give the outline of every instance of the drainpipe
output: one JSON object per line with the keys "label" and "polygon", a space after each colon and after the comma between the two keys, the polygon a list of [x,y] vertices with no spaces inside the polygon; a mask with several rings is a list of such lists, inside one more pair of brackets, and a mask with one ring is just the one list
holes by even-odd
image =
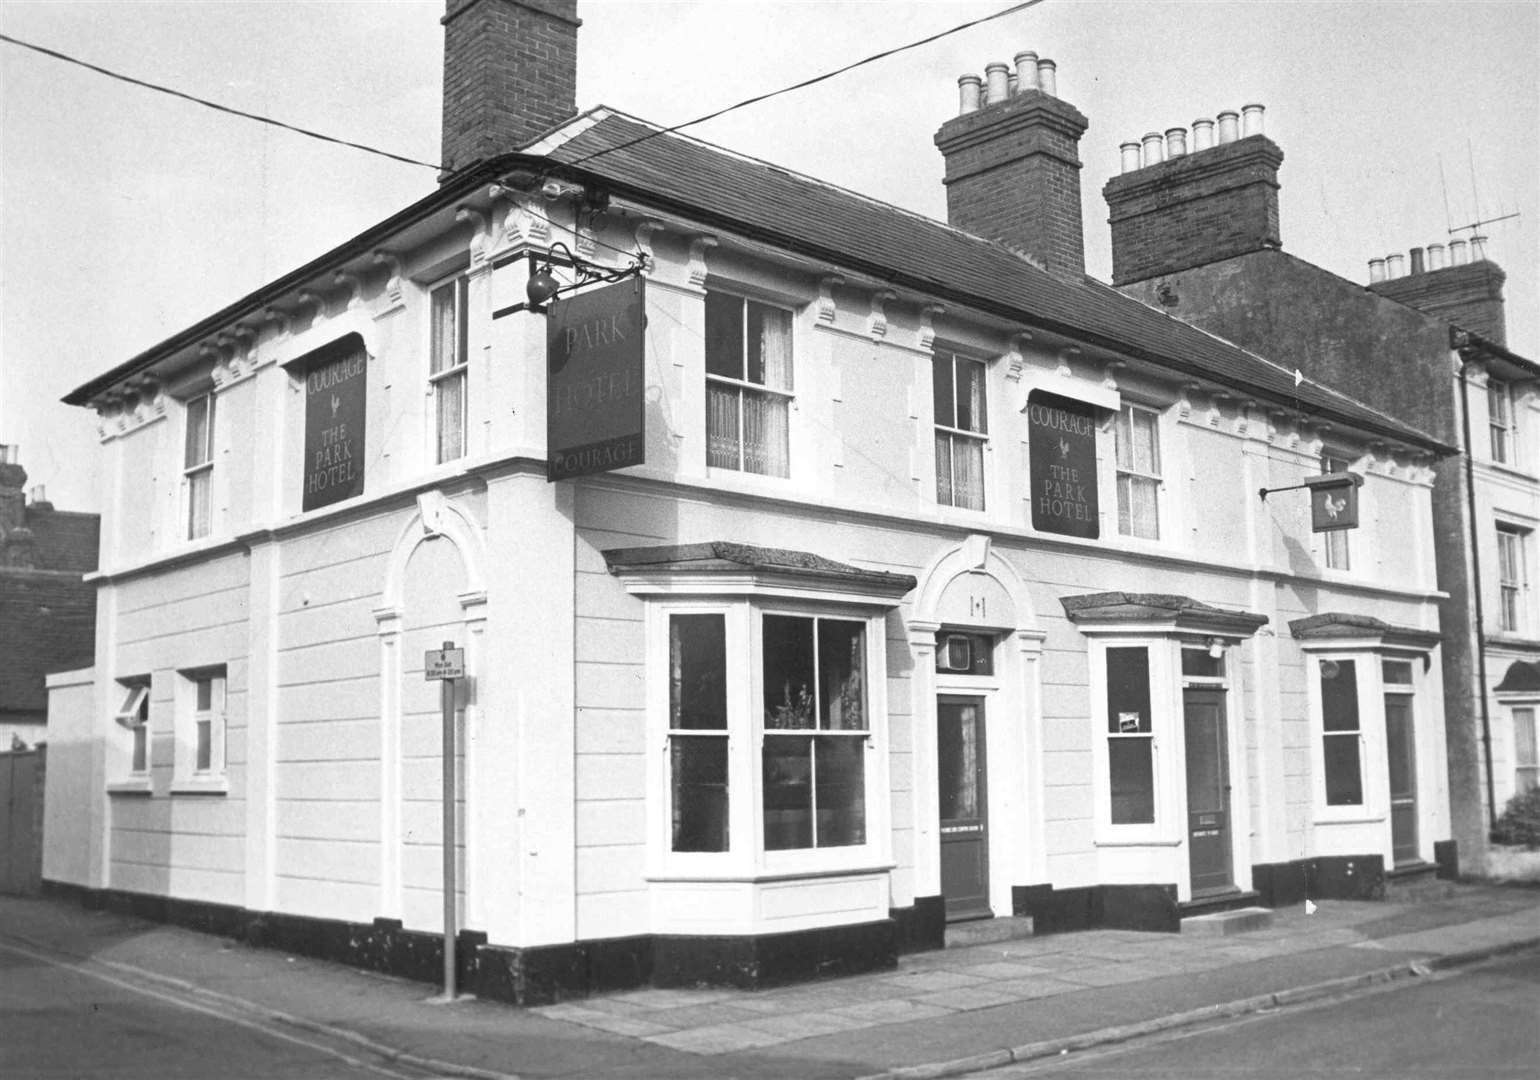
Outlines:
{"label": "drainpipe", "polygon": [[1478,528],[1474,490],[1473,450],[1471,439],[1467,370],[1471,361],[1466,349],[1458,346],[1458,339],[1464,336],[1451,327],[1451,342],[1460,353],[1461,366],[1459,375],[1469,524],[1470,533],[1476,638],[1482,738],[1487,791],[1486,795],[1489,806],[1489,828],[1496,829],[1497,818],[1487,685],[1486,646],[1485,638]]}

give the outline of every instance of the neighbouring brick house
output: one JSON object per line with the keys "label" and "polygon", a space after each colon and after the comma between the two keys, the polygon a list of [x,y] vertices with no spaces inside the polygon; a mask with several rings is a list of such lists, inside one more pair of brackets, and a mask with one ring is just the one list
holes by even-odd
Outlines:
{"label": "neighbouring brick house", "polygon": [[45,674],[87,665],[94,655],[96,588],[82,579],[97,566],[100,515],[58,510],[44,498],[43,488],[26,489],[27,475],[13,446],[0,446],[0,751],[20,744],[33,745],[45,739],[48,703]]}
{"label": "neighbouring brick house", "polygon": [[[1261,132],[1261,106],[1248,106],[1244,117],[1220,114],[1238,139],[1215,143],[1210,127],[1195,125],[1190,151],[1185,128],[1123,144],[1123,171],[1104,185],[1112,229],[1114,284],[1125,292],[1294,368],[1462,448],[1463,454],[1437,462],[1434,495],[1439,587],[1448,594],[1442,616],[1445,711],[1452,810],[1463,869],[1481,873],[1489,824],[1511,794],[1537,782],[1536,715],[1540,708],[1540,591],[1534,587],[1540,530],[1540,364],[1507,349],[1501,269],[1486,257],[1483,238],[1457,239],[1394,255],[1370,260],[1369,284],[1355,283],[1283,251],[1278,206],[1281,149]],[[1330,575],[1351,583],[1361,571],[1349,537],[1333,554]],[[1364,460],[1327,436],[1322,449],[1324,468],[1361,468]]]}
{"label": "neighbouring brick house", "polygon": [[[953,221],[945,225],[601,107],[575,113],[576,4],[554,0],[451,0],[446,14],[444,178],[426,198],[73,391],[66,400],[97,413],[109,483],[95,666],[56,681],[45,874],[54,888],[351,962],[435,978],[443,919],[439,700],[426,653],[461,644],[455,910],[468,989],[527,1003],[622,986],[767,983],[893,965],[898,951],[942,947],[949,923],[1018,918],[1038,933],[1107,926],[1169,931],[1206,910],[1383,893],[1385,871],[1407,852],[1425,864],[1449,849],[1431,478],[1451,444],[1083,276],[1077,143],[1086,119],[1058,96],[1054,63],[1026,52],[961,81],[960,114],[940,126]],[[626,468],[569,477],[547,433],[602,398],[636,411]],[[1360,495],[1361,576],[1341,581],[1325,570],[1333,534],[1311,530],[1313,502]],[[524,298],[571,256],[636,276],[533,311]],[[565,381],[576,340],[642,347],[635,366],[577,386]],[[1386,776],[1397,737],[1414,739],[1420,798],[1394,815]],[[1326,432],[1365,464],[1358,479],[1320,474]],[[562,322],[603,295],[629,306],[591,323]]]}

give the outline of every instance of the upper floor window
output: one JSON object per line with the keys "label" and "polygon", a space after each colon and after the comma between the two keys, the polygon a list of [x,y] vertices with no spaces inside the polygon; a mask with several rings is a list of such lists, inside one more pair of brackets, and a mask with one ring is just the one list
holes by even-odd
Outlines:
{"label": "upper floor window", "polygon": [[1133,405],[1124,405],[1118,415],[1115,427],[1116,453],[1116,480],[1118,503],[1118,524],[1120,534],[1148,539],[1159,539],[1159,494],[1161,483],[1161,458],[1159,440],[1159,414],[1153,410]]}
{"label": "upper floor window", "polygon": [[1506,524],[1499,524],[1497,528],[1499,595],[1499,629],[1504,632],[1518,633],[1526,629],[1525,611],[1529,587],[1527,568],[1530,531]]}
{"label": "upper floor window", "polygon": [[441,463],[460,458],[466,454],[468,346],[468,283],[464,277],[458,277],[432,290],[430,297],[431,340],[430,345],[430,385],[434,402],[436,462]]}
{"label": "upper floor window", "polygon": [[937,501],[941,504],[977,510],[985,509],[984,480],[984,451],[987,439],[986,365],[979,361],[949,353],[937,353],[933,365],[933,386],[937,491]]}
{"label": "upper floor window", "polygon": [[211,486],[212,480],[215,400],[211,392],[187,400],[185,411],[184,485],[186,490],[187,538],[194,539],[207,536],[211,530],[212,509]]}
{"label": "upper floor window", "polygon": [[708,292],[705,303],[706,330],[707,458],[709,466],[782,477],[789,476],[789,417],[793,386],[791,312],[739,296]]}
{"label": "upper floor window", "polygon": [[1487,386],[1488,411],[1491,459],[1500,464],[1513,464],[1515,452],[1514,414],[1512,388],[1507,382],[1489,378]]}
{"label": "upper floor window", "polygon": [[[1335,529],[1321,533],[1324,550],[1325,565],[1329,568],[1341,570],[1351,569],[1350,535],[1352,531],[1345,529]],[[1349,462],[1343,458],[1324,454],[1321,459],[1321,468],[1323,475],[1348,472]]]}

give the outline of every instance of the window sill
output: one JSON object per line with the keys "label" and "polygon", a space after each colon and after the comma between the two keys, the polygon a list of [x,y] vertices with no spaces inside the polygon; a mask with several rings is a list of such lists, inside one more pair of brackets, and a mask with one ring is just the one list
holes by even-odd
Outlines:
{"label": "window sill", "polygon": [[108,784],[106,790],[109,796],[151,796],[153,792],[152,780],[148,777],[116,781]]}
{"label": "window sill", "polygon": [[673,871],[665,870],[646,875],[647,882],[702,882],[754,884],[822,878],[850,877],[886,873],[896,868],[895,862],[887,861],[879,863],[860,862],[846,867],[813,867],[798,869],[763,869],[745,872],[731,870],[715,873],[702,869]]}
{"label": "window sill", "polygon": [[171,796],[185,795],[200,796],[224,796],[228,794],[228,779],[222,776],[210,776],[208,777],[182,778],[173,781],[170,791]]}
{"label": "window sill", "polygon": [[1099,839],[1093,840],[1093,846],[1100,848],[1124,848],[1179,847],[1184,841],[1180,838],[1173,838],[1162,836],[1151,836],[1146,838],[1112,839]]}
{"label": "window sill", "polygon": [[1371,825],[1384,824],[1387,819],[1384,814],[1376,815],[1367,813],[1360,808],[1353,808],[1353,813],[1336,815],[1318,808],[1315,813],[1313,823],[1317,825]]}

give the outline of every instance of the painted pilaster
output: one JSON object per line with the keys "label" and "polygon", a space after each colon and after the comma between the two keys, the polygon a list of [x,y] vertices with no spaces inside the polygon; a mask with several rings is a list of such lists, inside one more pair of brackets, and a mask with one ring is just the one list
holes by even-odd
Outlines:
{"label": "painted pilaster", "polygon": [[269,540],[253,543],[248,560],[248,688],[246,710],[244,779],[245,819],[244,907],[258,911],[272,910],[274,902],[274,860],[276,813],[276,766],[278,709],[277,666],[280,555],[277,543]]}
{"label": "painted pilaster", "polygon": [[935,642],[940,622],[912,620],[907,625],[909,646],[913,657],[912,690],[912,769],[911,785],[914,819],[915,896],[935,896],[941,893],[940,866],[939,812],[937,785],[938,756],[935,711],[936,705]]}

